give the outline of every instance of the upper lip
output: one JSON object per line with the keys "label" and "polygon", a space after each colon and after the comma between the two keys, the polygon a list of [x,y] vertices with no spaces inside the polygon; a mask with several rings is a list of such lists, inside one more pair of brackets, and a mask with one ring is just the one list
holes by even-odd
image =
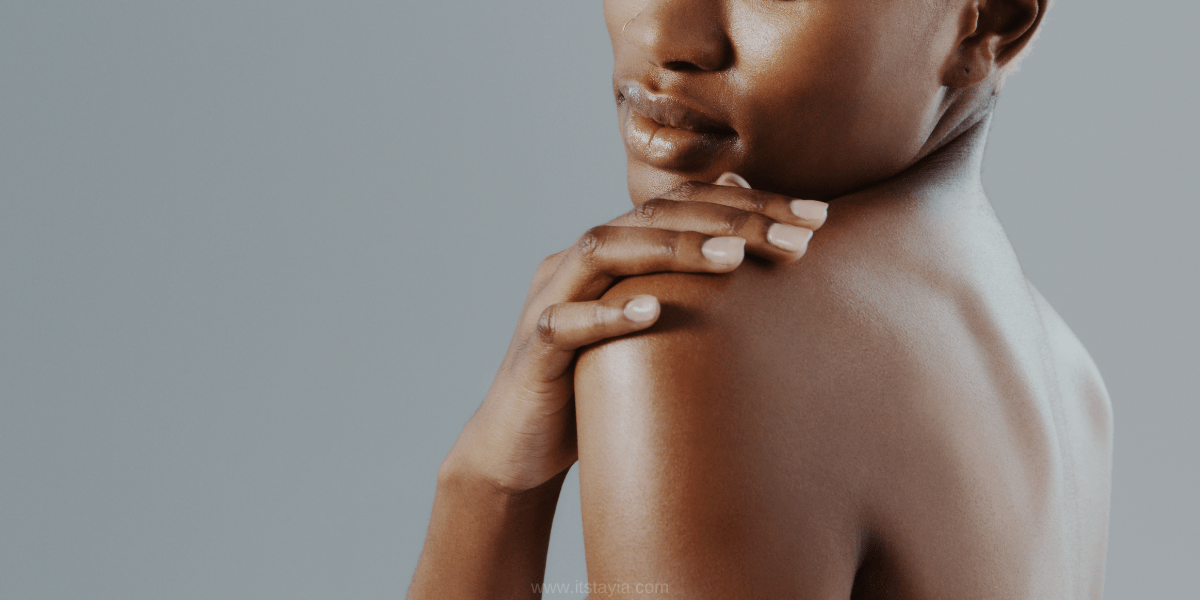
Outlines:
{"label": "upper lip", "polygon": [[665,126],[700,133],[722,134],[727,135],[735,133],[733,129],[723,122],[710,116],[679,99],[667,94],[650,92],[642,85],[633,81],[619,85],[619,91],[632,110],[651,120]]}

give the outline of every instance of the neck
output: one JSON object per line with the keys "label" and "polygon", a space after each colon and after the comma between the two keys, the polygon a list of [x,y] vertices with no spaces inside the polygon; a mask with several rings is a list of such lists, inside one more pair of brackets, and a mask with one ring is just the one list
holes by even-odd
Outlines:
{"label": "neck", "polygon": [[993,114],[989,109],[978,119],[963,125],[961,129],[943,137],[941,142],[909,168],[872,188],[891,193],[926,195],[925,193],[940,191],[969,192],[983,195],[982,176],[982,165],[987,138]]}

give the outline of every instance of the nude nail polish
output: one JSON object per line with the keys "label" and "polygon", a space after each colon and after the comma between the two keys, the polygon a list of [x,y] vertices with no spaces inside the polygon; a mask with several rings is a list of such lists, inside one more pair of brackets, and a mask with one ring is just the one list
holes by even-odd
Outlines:
{"label": "nude nail polish", "polygon": [[827,216],[828,204],[819,201],[807,200],[793,200],[790,204],[791,212],[796,216],[804,220],[823,223]]}
{"label": "nude nail polish", "polygon": [[750,184],[741,176],[732,172],[725,172],[714,182],[719,185],[744,188],[749,189],[751,188]]}
{"label": "nude nail polish", "polygon": [[731,236],[729,237],[715,237],[705,242],[702,247],[702,253],[711,262],[722,265],[732,265],[739,264],[744,259],[744,252],[745,238]]}
{"label": "nude nail polish", "polygon": [[658,312],[659,308],[659,304],[657,300],[654,296],[646,295],[636,297],[628,302],[625,306],[623,311],[626,318],[634,322],[645,322],[654,319]]}
{"label": "nude nail polish", "polygon": [[806,247],[813,234],[811,230],[805,228],[797,227],[781,223],[775,223],[768,228],[767,237],[768,242],[777,247],[792,252],[798,252]]}

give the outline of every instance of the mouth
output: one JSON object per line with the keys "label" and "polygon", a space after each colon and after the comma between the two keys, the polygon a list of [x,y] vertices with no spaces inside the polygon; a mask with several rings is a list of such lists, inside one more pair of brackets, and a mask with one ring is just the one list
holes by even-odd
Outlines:
{"label": "mouth", "polygon": [[626,83],[620,87],[618,94],[618,103],[627,103],[631,110],[662,126],[697,133],[720,135],[732,135],[736,133],[732,128],[715,118],[711,117],[689,106],[677,98],[664,94],[653,94],[639,84]]}
{"label": "mouth", "polygon": [[668,94],[652,93],[638,83],[623,83],[617,91],[617,101],[622,120],[622,131],[627,151],[634,157],[652,166],[675,171],[693,170],[715,162],[727,152],[737,140],[737,132],[724,122],[693,107],[684,101]]}

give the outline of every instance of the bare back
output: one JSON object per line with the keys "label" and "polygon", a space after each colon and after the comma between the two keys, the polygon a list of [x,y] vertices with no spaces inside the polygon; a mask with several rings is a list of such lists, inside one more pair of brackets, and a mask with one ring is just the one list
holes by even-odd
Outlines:
{"label": "bare back", "polygon": [[1100,598],[1107,531],[1112,409],[1092,360],[1063,322],[1027,281],[982,191],[945,190],[906,197],[902,188],[845,198],[831,207],[829,220],[802,262],[781,268],[750,264],[727,276],[667,274],[625,280],[612,293],[654,293],[664,300],[663,319],[656,330],[598,346],[581,355],[576,377],[581,479],[590,580],[595,581],[651,581],[669,584],[673,593],[716,597],[991,598]]}

